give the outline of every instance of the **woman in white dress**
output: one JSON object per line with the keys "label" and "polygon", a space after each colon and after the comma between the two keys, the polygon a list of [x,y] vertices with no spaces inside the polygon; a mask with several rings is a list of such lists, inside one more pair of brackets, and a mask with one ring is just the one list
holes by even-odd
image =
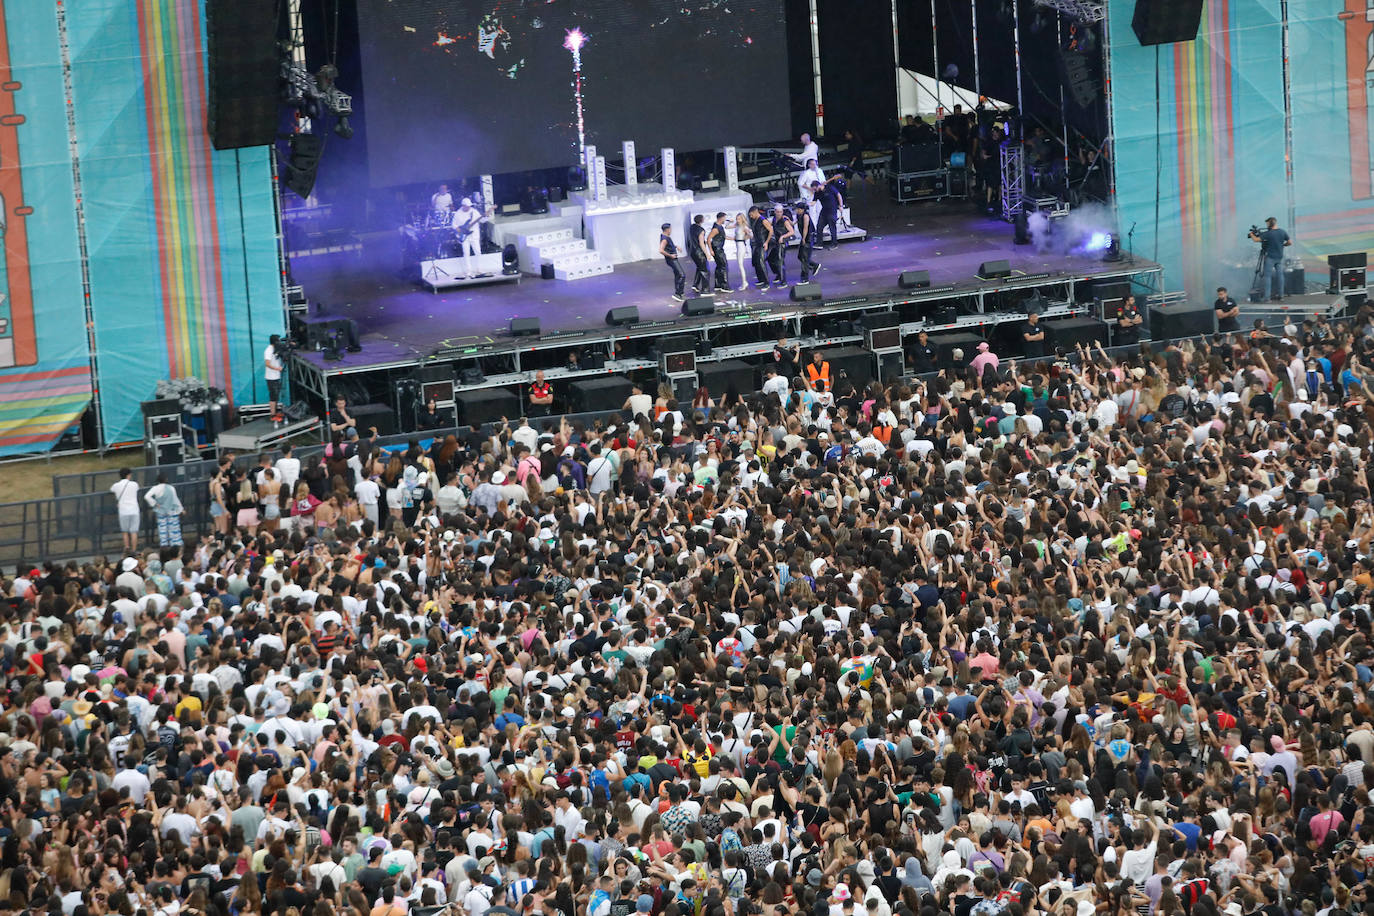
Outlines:
{"label": "woman in white dress", "polygon": [[751,260],[752,252],[752,236],[746,215],[739,212],[735,217],[732,236],[735,244],[735,258],[741,274],[741,285],[738,289],[742,291],[748,289],[749,285],[747,270]]}

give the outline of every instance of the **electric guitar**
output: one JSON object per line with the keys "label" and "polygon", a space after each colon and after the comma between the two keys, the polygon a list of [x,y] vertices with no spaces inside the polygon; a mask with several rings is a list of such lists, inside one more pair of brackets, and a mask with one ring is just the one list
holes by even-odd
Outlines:
{"label": "electric guitar", "polygon": [[461,209],[454,211],[456,220],[468,217],[456,227],[458,243],[463,243],[482,222],[493,215],[495,208],[488,208],[484,214],[479,215],[475,218],[470,217],[478,212],[475,208],[465,215]]}

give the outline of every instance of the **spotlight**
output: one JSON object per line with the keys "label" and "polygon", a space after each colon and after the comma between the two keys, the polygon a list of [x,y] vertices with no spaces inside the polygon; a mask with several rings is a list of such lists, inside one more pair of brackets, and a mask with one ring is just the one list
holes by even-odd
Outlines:
{"label": "spotlight", "polygon": [[340,344],[342,335],[340,329],[334,328],[329,331],[326,340],[325,344],[322,348],[322,358],[326,361],[338,361],[342,360],[343,356]]}
{"label": "spotlight", "polygon": [[340,116],[332,131],[341,138],[346,140],[352,138],[354,134],[354,129],[352,128],[347,116]]}
{"label": "spotlight", "polygon": [[514,244],[506,244],[502,251],[502,273],[507,276],[511,276],[519,273],[519,261],[518,252]]}
{"label": "spotlight", "polygon": [[1120,249],[1119,239],[1113,234],[1106,235],[1107,243],[1103,257],[1104,262],[1114,262],[1119,261],[1123,258]]}

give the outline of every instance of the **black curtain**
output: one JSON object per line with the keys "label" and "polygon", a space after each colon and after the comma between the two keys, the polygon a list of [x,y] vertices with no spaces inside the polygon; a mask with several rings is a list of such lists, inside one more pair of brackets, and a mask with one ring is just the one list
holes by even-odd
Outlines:
{"label": "black curtain", "polygon": [[846,130],[855,130],[865,139],[895,134],[897,97],[890,0],[818,0],[817,9],[819,26],[823,98],[827,139],[838,142]]}
{"label": "black curtain", "polygon": [[801,132],[815,132],[815,99],[811,55],[808,0],[785,0],[785,11],[792,135],[797,137]]}

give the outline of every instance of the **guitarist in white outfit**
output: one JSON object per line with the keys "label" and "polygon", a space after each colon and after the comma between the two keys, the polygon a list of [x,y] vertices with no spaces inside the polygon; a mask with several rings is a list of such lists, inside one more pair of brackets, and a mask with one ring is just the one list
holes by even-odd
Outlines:
{"label": "guitarist in white outfit", "polygon": [[486,221],[488,214],[483,214],[474,208],[471,199],[466,197],[461,200],[460,208],[454,211],[451,224],[457,235],[457,240],[464,257],[464,270],[463,279],[470,279],[474,276],[471,258],[481,253],[480,232],[480,224]]}

